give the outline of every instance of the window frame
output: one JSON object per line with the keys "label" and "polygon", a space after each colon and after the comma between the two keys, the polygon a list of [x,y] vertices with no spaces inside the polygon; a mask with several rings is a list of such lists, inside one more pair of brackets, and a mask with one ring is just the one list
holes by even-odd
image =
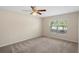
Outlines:
{"label": "window frame", "polygon": [[[50,28],[52,32],[61,33],[62,34],[67,33],[68,25],[67,27],[67,22],[66,22],[63,20],[59,21],[61,20],[54,20],[56,21],[51,21],[50,24]],[[59,29],[60,26],[62,29]],[[61,23],[62,23],[62,24],[61,25]],[[56,27],[56,28],[55,29],[55,27]],[[53,30],[53,28],[54,28],[54,29]]]}

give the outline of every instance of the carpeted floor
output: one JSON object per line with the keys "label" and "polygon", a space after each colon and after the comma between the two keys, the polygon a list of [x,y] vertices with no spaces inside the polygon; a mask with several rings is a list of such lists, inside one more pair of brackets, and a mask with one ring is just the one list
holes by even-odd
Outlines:
{"label": "carpeted floor", "polygon": [[75,53],[79,51],[77,51],[78,49],[78,44],[76,43],[74,43],[66,41],[55,39],[48,38],[44,37],[39,37],[41,38],[32,39],[21,42],[7,46],[3,47],[0,48],[0,52],[3,53]]}

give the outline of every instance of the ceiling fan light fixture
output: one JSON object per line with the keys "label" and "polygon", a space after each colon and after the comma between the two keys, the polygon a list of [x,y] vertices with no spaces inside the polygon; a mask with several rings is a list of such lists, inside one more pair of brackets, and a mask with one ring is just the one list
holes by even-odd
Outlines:
{"label": "ceiling fan light fixture", "polygon": [[[41,13],[46,11],[46,9],[38,9],[37,7],[33,6],[31,6],[31,11],[33,11],[29,14],[36,16],[42,15],[43,14]],[[26,9],[25,11],[27,11]]]}
{"label": "ceiling fan light fixture", "polygon": [[38,14],[36,12],[32,12],[32,15],[36,16]]}

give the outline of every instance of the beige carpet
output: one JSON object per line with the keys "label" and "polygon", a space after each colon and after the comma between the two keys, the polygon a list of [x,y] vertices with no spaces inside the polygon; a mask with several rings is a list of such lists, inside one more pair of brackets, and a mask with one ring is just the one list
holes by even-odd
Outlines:
{"label": "beige carpet", "polygon": [[0,52],[5,53],[13,53],[11,52],[16,53],[74,53],[79,51],[77,51],[78,49],[78,44],[76,43],[69,42],[56,39],[46,38],[47,37],[42,37],[40,38],[32,39],[21,42],[7,46],[3,47],[0,48]]}

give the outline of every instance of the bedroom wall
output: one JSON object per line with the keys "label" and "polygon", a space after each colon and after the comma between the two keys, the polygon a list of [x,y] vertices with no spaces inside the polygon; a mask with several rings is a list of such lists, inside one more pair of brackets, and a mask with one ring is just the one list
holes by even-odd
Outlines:
{"label": "bedroom wall", "polygon": [[78,13],[78,53],[79,51],[79,11]]}
{"label": "bedroom wall", "polygon": [[21,41],[33,38],[41,36],[41,19],[40,18],[29,15],[28,16],[23,14],[18,13],[9,11],[0,11],[0,47],[3,46],[15,43]]}
{"label": "bedroom wall", "polygon": [[[72,12],[74,13],[71,13],[60,15],[48,17],[42,18],[43,23],[42,21],[43,26],[42,29],[43,27],[42,32],[43,32],[42,35],[45,36],[49,37],[56,38],[60,39],[74,42],[78,42],[78,13],[76,12]],[[67,20],[68,26],[68,28],[67,33],[63,34],[54,32],[51,32],[50,30],[49,23],[50,25],[51,21],[56,20],[61,20],[59,19]]]}

